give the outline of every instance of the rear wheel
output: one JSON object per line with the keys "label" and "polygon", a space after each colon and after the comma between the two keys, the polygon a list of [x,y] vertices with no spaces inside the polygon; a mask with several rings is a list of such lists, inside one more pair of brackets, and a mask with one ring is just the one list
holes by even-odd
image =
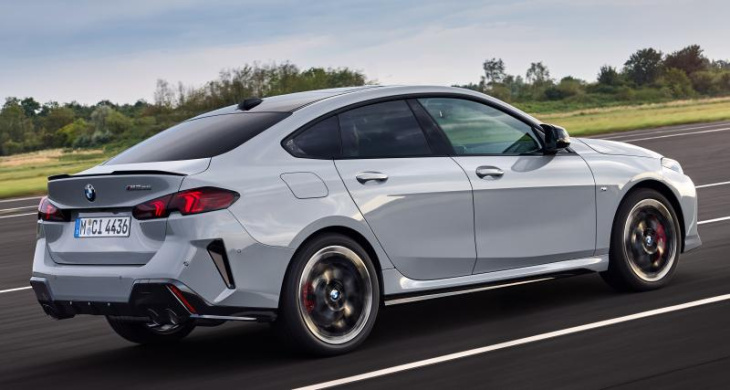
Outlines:
{"label": "rear wheel", "polygon": [[195,324],[191,321],[175,325],[169,324],[158,324],[154,322],[145,322],[125,320],[109,316],[107,319],[112,329],[120,336],[129,341],[139,344],[168,344],[177,342],[185,337],[195,328]]}
{"label": "rear wheel", "polygon": [[662,194],[650,189],[640,189],[627,197],[619,208],[612,232],[609,269],[601,275],[612,287],[624,291],[644,291],[660,288],[667,284],[675,271],[681,247],[681,230],[676,213],[671,204]]}
{"label": "rear wheel", "polygon": [[378,311],[380,299],[380,289],[376,270],[368,254],[357,242],[346,236],[338,234],[326,234],[314,239],[303,247],[295,257],[286,279],[281,300],[280,318],[277,322],[277,326],[286,338],[300,348],[308,352],[320,355],[334,355],[351,351],[363,342],[373,327]]}

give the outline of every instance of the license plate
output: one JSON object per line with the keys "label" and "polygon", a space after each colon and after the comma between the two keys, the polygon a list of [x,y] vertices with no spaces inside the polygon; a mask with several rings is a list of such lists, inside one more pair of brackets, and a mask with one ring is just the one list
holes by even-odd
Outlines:
{"label": "license plate", "polygon": [[78,218],[75,223],[74,236],[77,238],[100,237],[128,237],[130,234],[131,217],[99,217],[97,218]]}

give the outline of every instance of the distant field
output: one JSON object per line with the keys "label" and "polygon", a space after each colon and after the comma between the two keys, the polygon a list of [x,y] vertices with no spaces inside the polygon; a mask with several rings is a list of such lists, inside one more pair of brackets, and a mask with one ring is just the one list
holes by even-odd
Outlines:
{"label": "distant field", "polygon": [[46,192],[47,176],[63,173],[76,173],[82,171],[103,161],[107,158],[100,150],[92,150],[67,153],[58,149],[4,157],[0,157],[0,198],[8,198],[20,196],[42,194]]}
{"label": "distant field", "polygon": [[[668,103],[588,109],[561,113],[541,114],[535,116],[542,121],[563,126],[574,136],[589,135],[617,131],[682,124],[730,120],[730,97],[713,99],[678,101]],[[0,198],[6,198],[42,194],[46,191],[47,176],[63,173],[77,173],[100,163],[110,157],[100,150],[89,150],[69,152],[57,149],[4,157],[0,157]]]}
{"label": "distant field", "polygon": [[718,98],[714,99],[677,101],[667,103],[591,109],[570,112],[539,115],[535,116],[542,121],[555,124],[566,128],[571,135],[579,136],[627,130],[693,123],[721,121],[730,119],[730,98]]}

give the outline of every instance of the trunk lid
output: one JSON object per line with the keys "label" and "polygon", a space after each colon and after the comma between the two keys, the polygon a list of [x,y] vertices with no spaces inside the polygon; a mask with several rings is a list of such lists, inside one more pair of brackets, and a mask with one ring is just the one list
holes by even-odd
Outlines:
{"label": "trunk lid", "polygon": [[[152,258],[162,245],[166,236],[167,218],[139,221],[132,216],[132,209],[137,205],[158,197],[177,192],[186,176],[207,170],[210,158],[198,160],[116,165],[100,165],[76,175],[61,175],[49,178],[48,197],[53,204],[70,214],[70,222],[42,222],[48,251],[53,261],[60,264],[79,265],[144,265]],[[103,236],[91,237],[77,237],[80,223],[109,218],[129,222],[128,236],[110,237]]]}

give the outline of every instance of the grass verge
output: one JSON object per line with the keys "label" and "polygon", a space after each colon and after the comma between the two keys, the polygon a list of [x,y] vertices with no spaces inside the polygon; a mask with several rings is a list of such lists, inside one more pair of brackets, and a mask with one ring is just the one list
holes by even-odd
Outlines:
{"label": "grass verge", "polygon": [[730,98],[718,98],[714,99],[678,101],[667,103],[592,109],[561,113],[539,115],[538,118],[542,121],[565,127],[573,136],[592,135],[603,133],[686,124],[730,120]]}
{"label": "grass verge", "polygon": [[55,149],[0,158],[0,198],[8,198],[42,194],[46,193],[47,177],[53,175],[63,173],[77,173],[98,164],[108,158],[100,150],[93,150],[78,152],[65,152],[59,149]]}

